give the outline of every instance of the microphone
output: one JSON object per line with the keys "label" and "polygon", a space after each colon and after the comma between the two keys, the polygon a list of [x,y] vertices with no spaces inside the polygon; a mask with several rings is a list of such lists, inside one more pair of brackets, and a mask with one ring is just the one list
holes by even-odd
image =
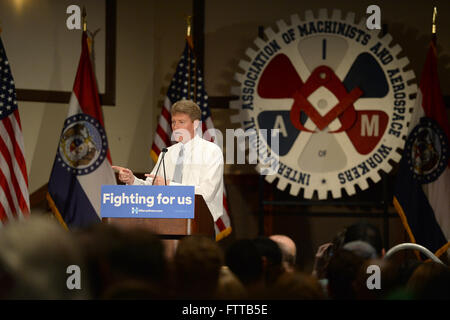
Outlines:
{"label": "microphone", "polygon": [[[164,159],[165,155],[168,150],[167,148],[163,148],[162,151],[163,154],[162,155],[161,161],[159,163],[155,174],[155,178],[153,178],[152,184],[153,186],[155,181],[157,174],[158,176],[159,169],[161,165],[161,163],[164,163]],[[165,165],[163,165],[164,175],[165,184],[167,185],[166,178],[165,169]]]}

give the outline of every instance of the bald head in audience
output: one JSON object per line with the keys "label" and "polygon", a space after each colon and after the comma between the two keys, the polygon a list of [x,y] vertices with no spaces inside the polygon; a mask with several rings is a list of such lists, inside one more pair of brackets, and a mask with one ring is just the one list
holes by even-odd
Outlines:
{"label": "bald head in audience", "polygon": [[278,244],[282,252],[282,263],[284,268],[286,272],[293,272],[295,268],[297,250],[294,241],[287,236],[278,234],[276,235],[271,235],[269,238],[274,241]]}

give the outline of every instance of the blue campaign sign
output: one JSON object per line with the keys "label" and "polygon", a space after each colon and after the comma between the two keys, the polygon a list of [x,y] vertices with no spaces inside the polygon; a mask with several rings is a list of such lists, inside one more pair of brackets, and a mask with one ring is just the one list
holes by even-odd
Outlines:
{"label": "blue campaign sign", "polygon": [[195,193],[194,186],[172,186],[112,185],[103,185],[101,188],[101,214],[102,218],[185,218],[194,219],[195,197]]}

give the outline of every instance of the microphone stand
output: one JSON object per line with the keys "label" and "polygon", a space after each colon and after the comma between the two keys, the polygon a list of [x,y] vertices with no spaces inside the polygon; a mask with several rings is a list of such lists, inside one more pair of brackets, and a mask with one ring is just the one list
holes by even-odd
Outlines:
{"label": "microphone stand", "polygon": [[[167,186],[166,173],[165,167],[164,156],[163,157],[162,159],[163,165],[164,181],[166,186]],[[163,148],[164,155],[165,155],[167,151],[167,148]]]}
{"label": "microphone stand", "polygon": [[164,171],[164,177],[165,183],[167,186],[166,182],[165,167],[164,159],[165,155],[168,150],[167,148],[163,148],[162,151],[163,154],[161,160],[158,165],[157,170],[155,174],[155,178],[154,176],[152,183],[153,186],[155,181],[161,165],[161,163],[164,163],[163,167]]}

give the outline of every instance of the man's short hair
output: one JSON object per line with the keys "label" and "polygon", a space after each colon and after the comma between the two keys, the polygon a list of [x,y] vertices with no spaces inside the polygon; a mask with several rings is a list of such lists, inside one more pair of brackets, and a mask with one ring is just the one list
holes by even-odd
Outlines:
{"label": "man's short hair", "polygon": [[192,121],[197,120],[201,120],[201,110],[199,106],[194,102],[191,100],[186,100],[182,99],[184,100],[180,100],[173,104],[171,110],[171,114],[173,115],[177,113],[183,113],[189,115]]}

